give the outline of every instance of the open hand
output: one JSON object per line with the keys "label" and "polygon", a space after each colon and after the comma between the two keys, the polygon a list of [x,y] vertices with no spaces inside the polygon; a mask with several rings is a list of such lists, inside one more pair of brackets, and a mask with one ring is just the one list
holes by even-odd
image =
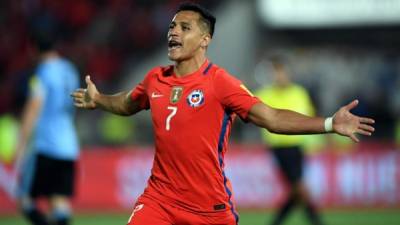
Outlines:
{"label": "open hand", "polygon": [[335,114],[333,118],[333,131],[341,135],[350,137],[354,142],[359,142],[359,140],[355,134],[359,134],[363,135],[370,136],[374,130],[374,127],[371,125],[375,122],[372,118],[360,117],[353,114],[350,111],[358,105],[358,100],[354,100],[347,105],[340,108]]}
{"label": "open hand", "polygon": [[90,80],[90,76],[88,75],[85,77],[85,81],[87,85],[86,89],[80,88],[75,91],[71,94],[71,97],[73,97],[74,103],[75,106],[79,108],[89,109],[93,109],[97,108],[95,100],[96,97],[99,93],[94,83]]}

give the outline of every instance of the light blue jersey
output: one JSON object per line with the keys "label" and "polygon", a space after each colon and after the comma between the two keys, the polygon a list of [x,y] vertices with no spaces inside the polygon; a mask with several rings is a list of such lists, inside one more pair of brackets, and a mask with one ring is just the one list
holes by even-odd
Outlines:
{"label": "light blue jersey", "polygon": [[32,135],[31,146],[35,152],[57,159],[68,160],[74,160],[78,157],[79,151],[79,147],[74,122],[74,108],[73,101],[69,94],[79,87],[78,73],[76,68],[68,61],[62,58],[53,58],[42,62],[38,67],[30,83],[30,93],[32,97],[37,97],[42,99],[42,107]]}

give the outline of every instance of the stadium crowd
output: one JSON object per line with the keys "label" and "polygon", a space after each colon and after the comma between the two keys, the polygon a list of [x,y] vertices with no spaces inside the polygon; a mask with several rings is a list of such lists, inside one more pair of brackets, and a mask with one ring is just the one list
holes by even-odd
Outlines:
{"label": "stadium crowd", "polygon": [[[176,7],[181,1],[177,0],[154,1],[104,0],[98,1],[82,0],[74,1],[62,0],[58,1],[44,0],[28,1],[19,0],[15,1],[2,1],[0,9],[0,31],[4,34],[0,38],[0,79],[1,83],[0,108],[0,114],[12,111],[17,111],[23,99],[25,87],[20,86],[30,74],[29,68],[34,64],[32,45],[29,41],[29,36],[31,32],[39,30],[45,32],[56,33],[60,41],[58,47],[61,52],[77,64],[82,74],[90,74],[104,90],[108,90],[118,83],[118,79],[127,67],[131,67],[140,62],[140,59],[165,42],[165,35],[168,28],[165,24],[172,16]],[[201,3],[208,7],[214,7],[218,3],[210,0],[206,0]]]}
{"label": "stadium crowd", "polygon": [[[174,8],[179,4],[180,0],[148,1],[108,0],[94,1],[84,0],[72,1],[62,0],[58,1],[42,0],[27,1],[18,0],[0,2],[0,30],[4,35],[0,35],[0,115],[11,113],[18,117],[25,99],[27,81],[35,61],[28,36],[34,30],[43,30],[56,33],[60,39],[59,50],[78,65],[82,79],[85,74],[90,74],[102,91],[110,92],[119,88],[122,78],[145,58],[165,44],[166,25],[172,16]],[[280,45],[265,34],[261,38],[259,46],[260,56],[276,48],[283,49],[291,64],[295,80],[306,86],[316,104],[317,114],[328,115],[339,105],[349,100],[349,96],[359,96],[361,103],[358,113],[376,118],[377,122],[374,138],[392,140],[399,130],[400,98],[398,90],[400,85],[400,58],[396,49],[389,46],[383,52],[377,48],[354,47],[345,43],[325,45],[309,45],[301,47],[296,46],[295,35],[289,44]],[[82,143],[87,144],[116,142],[126,144],[138,143],[151,144],[152,138],[145,138],[152,134],[135,136],[135,132],[126,126],[126,120],[109,116],[104,120],[98,120],[99,131],[86,133],[81,129]],[[223,1],[202,0],[202,4],[211,9],[217,9],[219,5],[223,5]],[[118,126],[123,132],[114,135],[103,127]],[[264,75],[257,74],[260,70],[248,71],[247,77],[254,75],[255,80]],[[251,90],[263,85],[265,81],[261,81],[248,84]],[[237,135],[232,138],[247,141],[248,134]],[[137,121],[130,119],[133,128]],[[236,74],[239,78],[243,78],[244,74]],[[262,56],[258,65],[264,61]],[[142,128],[147,131],[152,128]],[[267,41],[261,40],[265,37]]]}

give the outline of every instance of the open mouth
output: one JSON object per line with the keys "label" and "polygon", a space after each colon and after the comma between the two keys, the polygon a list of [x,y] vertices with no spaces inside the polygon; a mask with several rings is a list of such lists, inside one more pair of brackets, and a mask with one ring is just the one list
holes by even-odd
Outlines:
{"label": "open mouth", "polygon": [[171,40],[169,41],[168,42],[168,49],[171,50],[177,49],[182,47],[182,44],[179,42],[175,40]]}

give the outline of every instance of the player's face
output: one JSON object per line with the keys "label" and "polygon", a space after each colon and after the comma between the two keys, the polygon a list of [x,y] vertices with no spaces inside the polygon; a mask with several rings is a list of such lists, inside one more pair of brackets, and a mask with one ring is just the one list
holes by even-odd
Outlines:
{"label": "player's face", "polygon": [[290,79],[287,73],[282,65],[277,65],[275,66],[274,67],[275,71],[274,69],[275,81],[278,86],[286,87],[284,86],[286,86],[290,83]]}
{"label": "player's face", "polygon": [[197,54],[203,54],[203,50],[207,47],[209,39],[206,32],[199,27],[199,20],[200,16],[198,13],[191,11],[182,11],[177,13],[170,24],[168,34],[168,55],[169,59],[177,62],[186,60],[192,58]]}

